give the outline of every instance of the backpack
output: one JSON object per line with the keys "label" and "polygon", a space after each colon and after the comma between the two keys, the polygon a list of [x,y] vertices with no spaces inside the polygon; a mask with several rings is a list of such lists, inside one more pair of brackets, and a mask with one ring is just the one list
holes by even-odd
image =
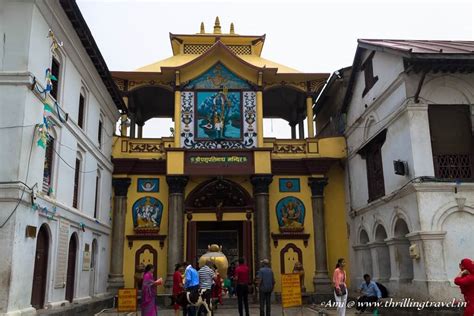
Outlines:
{"label": "backpack", "polygon": [[380,283],[376,282],[376,284],[380,291],[382,295],[382,298],[387,298],[388,296],[388,291],[386,287]]}

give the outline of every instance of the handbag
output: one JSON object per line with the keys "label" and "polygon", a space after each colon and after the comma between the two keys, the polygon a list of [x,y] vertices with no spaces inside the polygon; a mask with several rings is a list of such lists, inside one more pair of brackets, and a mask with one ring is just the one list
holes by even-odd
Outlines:
{"label": "handbag", "polygon": [[340,289],[339,294],[336,290],[336,295],[339,296],[343,296],[347,294],[347,290],[345,285],[344,284],[340,284]]}

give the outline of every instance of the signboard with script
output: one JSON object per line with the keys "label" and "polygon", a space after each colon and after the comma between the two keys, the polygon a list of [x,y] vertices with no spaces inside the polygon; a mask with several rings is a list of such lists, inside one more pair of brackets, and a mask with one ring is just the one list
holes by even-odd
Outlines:
{"label": "signboard with script", "polygon": [[298,306],[302,306],[302,296],[301,291],[300,278],[299,274],[281,274],[282,304],[282,308],[286,308]]}
{"label": "signboard with script", "polygon": [[118,290],[118,304],[117,311],[120,312],[136,312],[137,308],[137,289],[131,288],[124,288]]}
{"label": "signboard with script", "polygon": [[185,152],[185,162],[184,166],[186,175],[210,175],[214,174],[223,175],[239,175],[244,173],[248,173],[250,174],[254,172],[254,165],[253,152],[249,151],[216,150],[214,151],[203,151]]}

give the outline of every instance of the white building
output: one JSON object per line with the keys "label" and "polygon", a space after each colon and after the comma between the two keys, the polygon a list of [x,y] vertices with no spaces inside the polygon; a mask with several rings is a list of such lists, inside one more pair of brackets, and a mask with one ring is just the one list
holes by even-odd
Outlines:
{"label": "white building", "polygon": [[[474,257],[474,176],[472,108],[474,101],[474,42],[363,40],[359,40],[352,71],[342,79],[335,78],[325,91],[339,90],[320,100],[317,107],[324,116],[342,117],[346,121],[344,133],[347,139],[348,155],[347,167],[348,217],[351,245],[350,267],[352,287],[358,286],[366,272],[387,286],[392,295],[401,297],[447,299],[461,297],[459,289],[452,281],[459,271],[458,264],[463,257]],[[331,115],[326,108],[335,109]],[[341,94],[346,95],[341,104]],[[333,85],[341,88],[330,90]]]}
{"label": "white building", "polygon": [[[64,306],[77,302],[99,301],[106,298],[110,255],[112,176],[111,150],[114,127],[123,104],[110,77],[107,67],[77,6],[75,1],[25,1],[0,1],[0,240],[0,315],[23,315],[36,314],[36,309]],[[37,144],[39,138],[38,127],[43,121],[43,111],[54,123],[45,149]],[[42,93],[46,86],[45,72],[48,68],[58,81],[53,81],[52,93]],[[44,103],[48,104],[54,111],[44,111]],[[47,37],[51,28],[55,38]]]}

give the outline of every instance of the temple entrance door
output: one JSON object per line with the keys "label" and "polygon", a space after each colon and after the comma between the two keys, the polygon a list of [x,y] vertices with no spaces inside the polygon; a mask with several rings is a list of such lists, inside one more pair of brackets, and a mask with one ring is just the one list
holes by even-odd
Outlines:
{"label": "temple entrance door", "polygon": [[253,256],[252,249],[252,230],[250,221],[224,221],[220,222],[210,221],[201,221],[197,222],[193,221],[188,224],[192,226],[188,231],[187,245],[188,249],[187,253],[189,261],[196,262],[204,254],[208,251],[208,245],[215,244],[222,246],[222,251],[226,256],[229,263],[238,261],[239,257],[244,257],[252,272],[252,260]]}
{"label": "temple entrance door", "polygon": [[34,268],[33,283],[32,291],[31,304],[34,308],[39,309],[43,308],[44,304],[46,287],[47,275],[47,268],[49,249],[49,236],[46,228],[43,224],[40,229],[37,238],[37,243],[36,248]]}

